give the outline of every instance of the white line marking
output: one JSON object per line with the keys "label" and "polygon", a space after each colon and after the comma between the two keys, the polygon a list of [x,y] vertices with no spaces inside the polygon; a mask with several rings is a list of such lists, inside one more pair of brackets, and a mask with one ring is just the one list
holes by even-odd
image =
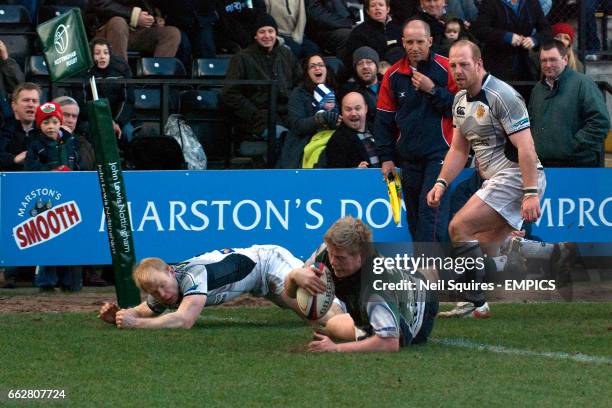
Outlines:
{"label": "white line marking", "polygon": [[474,342],[469,340],[457,338],[444,338],[440,339],[431,339],[431,342],[448,346],[452,346],[491,352],[524,356],[528,356],[543,357],[560,360],[569,360],[583,363],[602,364],[612,365],[612,358],[603,356],[593,356],[579,353],[573,354],[562,352],[557,352],[537,351],[499,346]]}

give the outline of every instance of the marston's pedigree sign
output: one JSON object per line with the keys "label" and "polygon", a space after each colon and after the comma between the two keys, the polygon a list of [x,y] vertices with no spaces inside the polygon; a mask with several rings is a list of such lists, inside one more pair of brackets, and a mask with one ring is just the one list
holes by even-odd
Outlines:
{"label": "marston's pedigree sign", "polygon": [[53,81],[58,81],[76,74],[91,67],[93,62],[88,46],[86,35],[81,15],[80,9],[75,8],[54,18],[38,26],[37,31],[43,47],[43,53],[45,57],[50,76]]}

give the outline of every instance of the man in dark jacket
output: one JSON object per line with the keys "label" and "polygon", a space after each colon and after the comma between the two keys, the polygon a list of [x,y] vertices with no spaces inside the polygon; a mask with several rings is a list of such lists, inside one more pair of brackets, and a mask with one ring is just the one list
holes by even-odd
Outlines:
{"label": "man in dark jacket", "polygon": [[531,125],[537,154],[545,167],[602,167],[604,162],[603,157],[603,143],[610,127],[610,118],[601,92],[589,77],[568,68],[568,50],[559,40],[543,45],[540,54],[541,67],[544,77],[532,90],[529,106]]}
{"label": "man in dark jacket", "polygon": [[346,43],[353,25],[351,14],[343,0],[306,0],[306,10],[307,16],[306,35],[315,42],[323,49],[338,56],[343,55]]}
{"label": "man in dark jacket", "polygon": [[147,0],[92,0],[89,4],[87,15],[88,26],[92,31],[92,36],[106,38],[112,45],[113,51],[127,60],[127,49],[153,54],[156,57],[175,57],[180,41],[180,32],[176,27],[166,26],[164,22],[156,16],[153,6]]}
{"label": "man in dark jacket", "polygon": [[[266,14],[258,18],[254,35],[256,42],[232,57],[228,69],[226,80],[278,80],[277,119],[277,137],[287,128],[287,103],[289,94],[301,77],[301,69],[295,57],[288,47],[281,46],[277,40],[276,23],[270,15]],[[238,130],[246,135],[264,136],[267,129],[269,85],[227,85],[223,88],[222,97],[224,103],[238,120],[237,125]]]}
{"label": "man in dark jacket", "polygon": [[22,171],[27,151],[30,140],[30,134],[35,128],[34,122],[36,110],[40,103],[40,97],[41,91],[39,86],[33,83],[26,82],[17,86],[14,90],[12,96],[12,109],[14,113],[14,117],[7,120],[1,130],[0,141],[0,170],[7,171]]}
{"label": "man in dark jacket", "polygon": [[326,147],[326,168],[352,168],[357,167],[361,168],[378,167],[380,164],[376,149],[376,143],[374,137],[368,129],[366,122],[366,118],[368,107],[362,94],[355,92],[350,92],[343,97],[342,102],[342,123],[330,138]]}
{"label": "man in dark jacket", "polygon": [[384,176],[395,172],[395,157],[401,160],[401,178],[409,228],[414,242],[444,242],[447,238],[449,207],[448,197],[437,210],[427,206],[426,195],[435,183],[452,138],[452,105],[457,88],[451,76],[447,58],[430,52],[432,41],[428,24],[420,20],[413,20],[406,24],[403,32],[404,46],[408,55],[386,71],[382,82],[378,100],[378,109],[374,131],[377,141],[378,150]]}
{"label": "man in dark jacket", "polygon": [[529,51],[545,41],[550,40],[551,34],[549,25],[538,0],[519,0],[515,2],[508,0],[483,0],[480,6],[477,20],[472,25],[472,32],[483,45],[483,56],[486,63],[485,69],[495,76],[505,81],[535,80],[537,76],[536,70],[533,66],[529,57]]}

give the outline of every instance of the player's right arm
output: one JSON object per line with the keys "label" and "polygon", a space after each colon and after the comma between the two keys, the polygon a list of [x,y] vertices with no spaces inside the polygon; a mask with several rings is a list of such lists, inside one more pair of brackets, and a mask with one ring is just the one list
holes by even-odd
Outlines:
{"label": "player's right arm", "polygon": [[[445,157],[441,171],[438,177],[440,179],[444,179],[448,185],[455,179],[465,166],[469,154],[470,144],[458,128],[454,127],[453,130],[453,137],[451,145]],[[441,199],[448,186],[445,187],[440,183],[436,183],[429,192],[427,196],[428,205],[433,208],[437,208],[440,204]]]}

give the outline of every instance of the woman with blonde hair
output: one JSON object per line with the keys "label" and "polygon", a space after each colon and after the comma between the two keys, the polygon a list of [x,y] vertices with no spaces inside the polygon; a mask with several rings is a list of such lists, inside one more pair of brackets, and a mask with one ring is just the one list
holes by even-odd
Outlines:
{"label": "woman with blonde hair", "polygon": [[567,23],[556,23],[551,28],[554,39],[561,41],[568,50],[568,66],[575,71],[582,73],[586,72],[585,71],[584,67],[580,60],[578,59],[573,51],[573,45],[575,34],[573,27]]}

